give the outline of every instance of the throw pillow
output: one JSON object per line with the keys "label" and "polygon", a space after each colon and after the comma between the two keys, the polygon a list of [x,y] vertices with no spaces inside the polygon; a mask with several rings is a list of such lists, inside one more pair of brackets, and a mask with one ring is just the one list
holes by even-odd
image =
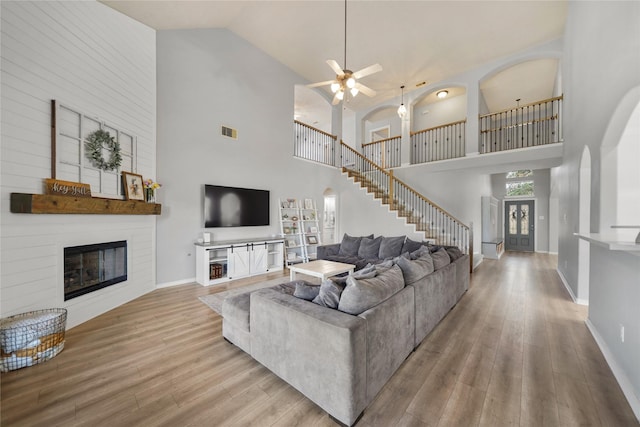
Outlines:
{"label": "throw pillow", "polygon": [[309,301],[310,301],[317,297],[320,291],[320,286],[312,284],[308,282],[302,280],[295,282],[295,290],[293,294],[295,297]]}
{"label": "throw pillow", "polygon": [[449,247],[445,248],[450,257],[451,261],[452,262],[453,262],[460,258],[464,255],[458,247],[450,246],[452,247]]}
{"label": "throw pillow", "polygon": [[399,236],[397,237],[383,237],[381,242],[379,251],[378,258],[383,259],[391,259],[400,255],[406,236]]}
{"label": "throw pillow", "polygon": [[359,280],[349,276],[347,280],[347,284],[340,299],[338,307],[339,310],[353,315],[357,315],[383,302],[404,288],[404,279],[399,266],[395,265],[386,271],[373,278]]}
{"label": "throw pillow", "polygon": [[371,264],[367,264],[363,269],[356,271],[352,274],[353,277],[357,279],[362,279],[374,277],[378,273],[375,265]]}
{"label": "throw pillow", "polygon": [[401,257],[398,259],[397,264],[402,271],[406,286],[414,283],[428,275],[434,272],[434,265],[432,257],[429,253],[425,253],[420,257],[415,260],[412,260]]}
{"label": "throw pillow", "polygon": [[336,283],[330,279],[326,279],[321,283],[318,296],[313,299],[312,302],[324,307],[336,309],[338,307],[341,295],[345,287],[346,286]]}
{"label": "throw pillow", "polygon": [[[341,242],[339,251],[339,255],[358,256],[358,252],[362,237],[352,237],[345,233]],[[374,235],[364,236],[365,237],[372,239]]]}
{"label": "throw pillow", "polygon": [[428,247],[426,246],[422,246],[417,250],[415,251],[410,254],[410,259],[415,260],[421,257],[422,255],[431,253]]}
{"label": "throw pillow", "polygon": [[414,241],[408,238],[407,238],[404,243],[402,248],[401,253],[406,253],[406,252],[410,253],[414,252],[419,249],[423,246],[422,242],[420,242]]}
{"label": "throw pillow", "polygon": [[360,245],[358,251],[358,257],[365,259],[373,259],[378,257],[379,250],[382,239],[382,235],[377,238],[373,239],[365,237],[361,239]]}
{"label": "throw pillow", "polygon": [[433,262],[435,270],[438,270],[450,264],[451,260],[447,252],[444,248],[441,248],[435,252],[431,253],[431,257],[433,258]]}
{"label": "throw pillow", "polygon": [[374,267],[377,273],[378,274],[382,273],[386,271],[391,268],[394,264],[394,260],[393,259],[389,259],[374,265]]}

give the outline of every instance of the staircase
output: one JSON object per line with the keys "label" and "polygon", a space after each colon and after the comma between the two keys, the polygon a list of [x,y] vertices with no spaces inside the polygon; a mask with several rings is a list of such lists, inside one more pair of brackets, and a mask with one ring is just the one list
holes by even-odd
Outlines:
{"label": "staircase", "polygon": [[425,240],[430,240],[440,245],[446,245],[457,246],[463,252],[473,256],[473,236],[472,227],[465,224],[434,203],[402,181],[396,178],[391,170],[387,171],[341,141],[341,160],[342,172],[352,179],[369,193],[386,205],[408,224],[414,225],[416,231],[424,233]]}

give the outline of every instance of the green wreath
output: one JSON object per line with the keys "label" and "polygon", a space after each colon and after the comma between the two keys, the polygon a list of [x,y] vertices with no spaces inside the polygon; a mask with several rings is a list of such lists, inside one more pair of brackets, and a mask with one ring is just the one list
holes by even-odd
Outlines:
{"label": "green wreath", "polygon": [[[115,170],[121,165],[122,160],[120,144],[111,136],[109,132],[100,129],[91,133],[88,137],[85,145],[87,156],[95,167],[107,171]],[[111,151],[111,155],[109,161],[105,161],[102,153],[104,147]]]}

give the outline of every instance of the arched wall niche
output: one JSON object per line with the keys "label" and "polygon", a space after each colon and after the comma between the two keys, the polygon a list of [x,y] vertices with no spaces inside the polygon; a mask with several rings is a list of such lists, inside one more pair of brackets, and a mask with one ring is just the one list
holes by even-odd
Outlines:
{"label": "arched wall niche", "polygon": [[606,130],[600,150],[601,157],[600,196],[600,211],[599,232],[605,234],[612,234],[621,239],[634,239],[639,230],[634,229],[611,229],[611,225],[634,226],[640,226],[640,215],[637,210],[640,205],[640,138],[640,85],[628,92],[621,100],[612,117]]}
{"label": "arched wall niche", "polygon": [[[479,108],[480,114],[494,113],[516,107],[548,99],[562,94],[562,84],[560,62],[560,54],[548,53],[546,54],[536,54],[515,59],[499,66],[489,72],[478,81],[479,97]],[[544,94],[542,98],[539,94]]]}

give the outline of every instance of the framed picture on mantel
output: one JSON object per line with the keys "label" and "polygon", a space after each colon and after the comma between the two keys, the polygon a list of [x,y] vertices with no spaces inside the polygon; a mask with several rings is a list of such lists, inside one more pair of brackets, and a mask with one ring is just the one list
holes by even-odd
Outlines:
{"label": "framed picture on mantel", "polygon": [[125,198],[127,200],[138,200],[143,201],[145,200],[144,193],[143,177],[141,175],[123,171],[122,174]]}

